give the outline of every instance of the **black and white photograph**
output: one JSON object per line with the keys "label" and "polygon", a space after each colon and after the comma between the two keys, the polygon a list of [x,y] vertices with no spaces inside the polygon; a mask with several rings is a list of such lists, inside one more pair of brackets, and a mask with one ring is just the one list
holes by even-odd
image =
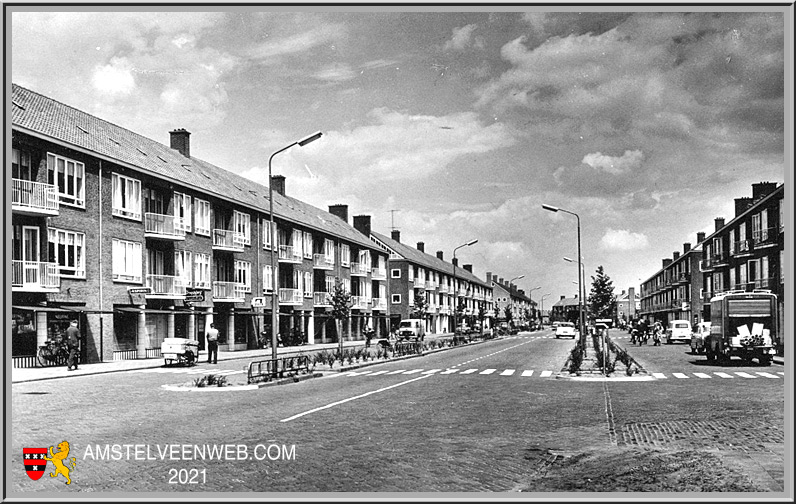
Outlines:
{"label": "black and white photograph", "polygon": [[793,4],[322,4],[49,4],[4,2],[5,275],[3,500],[340,500],[731,500],[793,502],[793,376],[785,367],[793,352],[792,249],[793,198]]}

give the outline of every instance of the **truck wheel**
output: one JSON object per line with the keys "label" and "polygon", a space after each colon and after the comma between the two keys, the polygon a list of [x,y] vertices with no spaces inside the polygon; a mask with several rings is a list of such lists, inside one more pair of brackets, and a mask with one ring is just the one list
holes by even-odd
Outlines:
{"label": "truck wheel", "polygon": [[760,356],[758,359],[761,366],[770,366],[772,360],[770,355],[763,355],[765,356]]}

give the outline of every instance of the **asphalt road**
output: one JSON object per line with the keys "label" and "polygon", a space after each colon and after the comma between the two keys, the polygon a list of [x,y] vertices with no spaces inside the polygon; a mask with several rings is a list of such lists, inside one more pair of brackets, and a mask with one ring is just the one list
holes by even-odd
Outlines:
{"label": "asphalt road", "polygon": [[[607,449],[670,449],[686,447],[716,451],[733,460],[763,487],[773,491],[784,485],[784,395],[786,375],[782,366],[703,366],[704,357],[688,355],[685,344],[630,348],[621,332],[611,335],[657,378],[649,381],[590,382],[556,378],[574,341],[555,339],[545,330],[341,373],[318,367],[325,376],[287,385],[248,390],[177,392],[164,389],[161,385],[185,382],[212,370],[239,380],[245,361],[231,361],[181,370],[147,370],[15,384],[12,389],[13,426],[12,461],[22,467],[22,447],[48,447],[67,439],[77,460],[69,487],[61,476],[31,481],[21,468],[14,472],[8,488],[22,492],[49,491],[340,492],[489,492],[534,491],[532,480],[540,469],[588,452]],[[221,456],[196,459],[194,452],[165,452],[179,445],[235,445]],[[119,444],[120,458],[103,457],[103,448]]]}

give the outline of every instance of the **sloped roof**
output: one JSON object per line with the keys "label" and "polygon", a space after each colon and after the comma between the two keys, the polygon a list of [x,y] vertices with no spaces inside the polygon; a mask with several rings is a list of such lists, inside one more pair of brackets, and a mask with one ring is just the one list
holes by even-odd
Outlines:
{"label": "sloped roof", "polygon": [[[372,235],[382,242],[396,253],[411,262],[430,269],[440,272],[444,274],[453,275],[454,268],[453,264],[440,259],[434,255],[428,254],[408,245],[402,243],[379,233],[371,231]],[[492,288],[491,285],[480,279],[470,272],[457,266],[454,271],[457,277],[485,287]]]}
{"label": "sloped roof", "polygon": [[[165,145],[12,83],[12,127],[17,129],[73,146],[159,177],[175,181],[187,187],[231,201],[267,214],[269,210],[268,187],[194,157],[185,157],[180,152]],[[274,191],[274,216],[288,221],[336,236],[370,249],[379,250],[372,241],[337,216],[292,197],[283,196]]]}
{"label": "sloped roof", "polygon": [[579,300],[576,296],[572,298],[565,298],[560,300],[553,305],[553,307],[560,306],[558,307],[577,306],[579,305]]}

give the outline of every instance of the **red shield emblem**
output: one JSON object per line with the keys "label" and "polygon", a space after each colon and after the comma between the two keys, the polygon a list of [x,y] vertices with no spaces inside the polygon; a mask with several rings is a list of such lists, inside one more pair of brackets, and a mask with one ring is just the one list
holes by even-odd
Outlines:
{"label": "red shield emblem", "polygon": [[23,448],[23,458],[25,470],[30,478],[34,480],[40,479],[43,475],[48,461],[44,458],[48,453],[47,448]]}

